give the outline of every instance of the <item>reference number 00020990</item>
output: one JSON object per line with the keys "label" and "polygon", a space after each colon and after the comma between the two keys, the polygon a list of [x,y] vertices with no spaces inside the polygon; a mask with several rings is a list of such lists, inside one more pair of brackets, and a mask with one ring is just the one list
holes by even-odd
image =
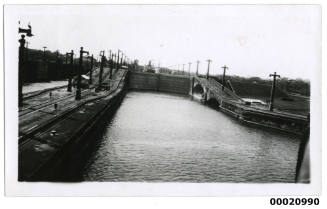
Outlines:
{"label": "reference number 00020990", "polygon": [[319,205],[319,198],[271,198],[270,200],[270,204],[273,205]]}

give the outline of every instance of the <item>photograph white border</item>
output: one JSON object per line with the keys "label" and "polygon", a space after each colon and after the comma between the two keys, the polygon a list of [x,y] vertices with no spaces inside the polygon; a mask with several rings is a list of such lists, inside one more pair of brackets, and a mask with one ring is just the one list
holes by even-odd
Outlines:
{"label": "photograph white border", "polygon": [[[311,184],[250,184],[236,183],[238,184],[216,183],[116,183],[105,182],[97,183],[91,183],[87,182],[79,183],[29,183],[17,181],[17,142],[11,139],[18,139],[18,120],[18,110],[16,106],[17,102],[17,71],[5,71],[5,105],[6,109],[5,126],[6,139],[5,148],[5,171],[6,195],[11,196],[242,196],[303,195],[319,195],[321,192],[321,140],[310,140],[310,150],[311,166]],[[320,71],[315,77],[315,82],[311,82],[312,93],[311,98],[311,133],[310,138],[321,138],[321,118],[322,114],[321,110],[322,88],[321,78],[325,75]],[[5,69],[18,69],[17,60],[18,54],[16,45],[10,45],[6,43],[17,43],[17,34],[12,35],[9,31],[17,31],[17,23],[13,24],[5,25],[4,36],[5,40]],[[16,89],[13,93],[12,89]]]}

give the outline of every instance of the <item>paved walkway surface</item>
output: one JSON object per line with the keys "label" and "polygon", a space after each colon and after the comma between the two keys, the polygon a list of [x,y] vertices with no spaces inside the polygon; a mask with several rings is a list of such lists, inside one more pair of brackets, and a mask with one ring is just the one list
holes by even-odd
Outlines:
{"label": "paved walkway surface", "polygon": [[37,91],[43,90],[49,88],[59,87],[62,86],[67,85],[67,81],[65,80],[61,80],[59,81],[54,81],[44,82],[30,83],[23,86],[23,94],[31,93]]}
{"label": "paved walkway surface", "polygon": [[[51,95],[50,97],[49,92],[45,94],[41,94],[25,101],[23,107],[20,108],[19,113],[19,135],[20,137],[36,129],[41,125],[54,118],[58,117],[63,114],[70,110],[91,99],[104,95],[108,93],[108,91],[102,91],[96,92],[95,89],[98,85],[98,80],[94,80],[93,84],[87,89],[82,89],[82,100],[75,100],[75,94],[76,90],[74,87],[72,92],[67,92],[66,88],[61,88],[51,91]],[[125,71],[123,70],[113,74],[113,80],[109,83],[113,86],[110,91],[114,91],[113,90],[118,87],[115,85],[121,78]],[[109,81],[109,69],[105,68],[103,76],[103,85],[107,85]],[[98,78],[99,71],[94,71],[94,78]]]}

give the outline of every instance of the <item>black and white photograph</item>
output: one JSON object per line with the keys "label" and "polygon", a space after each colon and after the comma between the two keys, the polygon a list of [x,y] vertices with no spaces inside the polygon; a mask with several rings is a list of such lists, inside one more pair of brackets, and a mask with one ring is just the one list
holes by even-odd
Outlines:
{"label": "black and white photograph", "polygon": [[[112,5],[64,5],[4,5],[5,113],[6,133],[5,137],[6,181],[8,194],[25,196],[42,195],[164,195],[202,195],[301,194],[312,195],[319,194],[321,187],[321,8],[317,5],[155,5],[148,4]],[[60,188],[51,190],[51,186],[67,188],[64,193]]]}

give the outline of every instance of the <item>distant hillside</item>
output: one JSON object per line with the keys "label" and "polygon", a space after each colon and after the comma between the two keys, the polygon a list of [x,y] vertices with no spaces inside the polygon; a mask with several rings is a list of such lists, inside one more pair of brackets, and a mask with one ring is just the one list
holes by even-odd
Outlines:
{"label": "distant hillside", "polygon": [[[241,86],[238,88],[239,94],[250,95],[252,95],[250,91],[257,92],[258,95],[263,95],[269,92],[268,95],[270,95],[270,91],[272,80],[273,79],[264,79],[257,77],[252,77],[248,78],[237,76],[226,76],[226,80],[230,80],[232,84],[236,86]],[[306,80],[298,79],[289,79],[284,77],[282,78],[277,80],[276,84],[277,88],[276,92],[277,96],[281,96],[281,97],[287,93],[294,93],[306,96],[310,96],[310,82]],[[216,76],[211,76],[211,77],[219,82],[221,82],[222,78],[221,74]],[[258,87],[259,88],[264,88],[259,90],[254,90]],[[248,87],[248,89],[243,89],[243,87]],[[279,93],[282,92],[281,94]]]}
{"label": "distant hillside", "polygon": [[[236,94],[242,97],[258,97],[262,98],[264,97],[269,98],[271,93],[271,86],[262,84],[248,83],[235,82],[231,82]],[[288,95],[280,89],[277,87],[275,91],[275,97],[286,98],[288,98]]]}

